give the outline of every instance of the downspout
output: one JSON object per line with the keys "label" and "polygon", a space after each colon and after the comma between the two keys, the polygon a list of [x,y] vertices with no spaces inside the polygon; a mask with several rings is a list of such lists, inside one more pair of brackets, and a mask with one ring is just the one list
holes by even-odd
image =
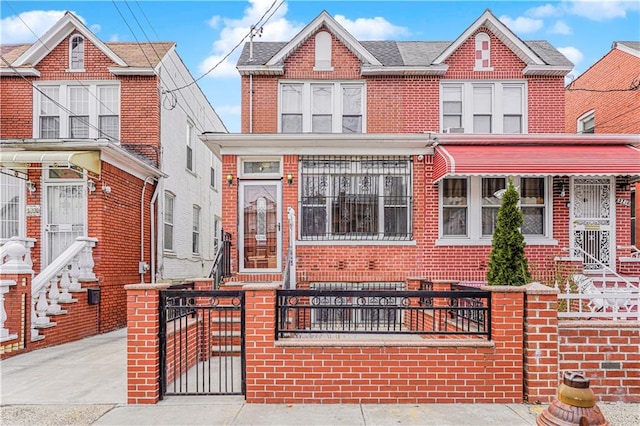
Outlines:
{"label": "downspout", "polygon": [[156,233],[155,216],[155,205],[158,194],[160,191],[160,185],[158,181],[150,203],[150,211],[151,243],[150,247],[151,255],[150,262],[151,260],[151,283],[154,284],[156,283],[156,248],[155,237]]}
{"label": "downspout", "polygon": [[141,251],[139,264],[140,282],[144,285],[144,276],[148,267],[148,266],[144,260],[144,200],[145,196],[146,186],[153,178],[152,176],[148,176],[144,181],[143,186],[141,197],[141,213],[140,236],[141,239],[140,244],[140,251]]}

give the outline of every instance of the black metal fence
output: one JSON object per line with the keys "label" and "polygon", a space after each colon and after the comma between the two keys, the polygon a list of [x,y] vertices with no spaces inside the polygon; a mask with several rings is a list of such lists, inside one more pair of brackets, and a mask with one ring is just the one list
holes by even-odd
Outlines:
{"label": "black metal fence", "polygon": [[219,289],[221,283],[225,280],[223,279],[231,276],[231,241],[232,237],[230,233],[221,230],[221,238],[211,270],[209,274],[209,278],[213,278],[213,289]]}
{"label": "black metal fence", "polygon": [[[477,290],[451,291],[404,291],[382,290],[277,290],[277,321],[276,338],[321,334],[395,334],[477,336],[490,340],[490,292]],[[470,304],[469,300],[479,301]]]}
{"label": "black metal fence", "polygon": [[160,292],[160,369],[161,396],[170,395],[243,395],[245,390],[244,327],[244,293],[240,291],[228,291],[212,290],[206,291],[172,288]]}

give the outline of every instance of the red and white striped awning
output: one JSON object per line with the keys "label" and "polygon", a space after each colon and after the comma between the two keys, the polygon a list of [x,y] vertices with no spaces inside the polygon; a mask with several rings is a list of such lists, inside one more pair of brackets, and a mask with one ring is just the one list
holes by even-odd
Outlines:
{"label": "red and white striped awning", "polygon": [[434,183],[444,178],[452,176],[504,176],[517,175],[540,176],[640,176],[640,149],[627,145],[438,145],[435,151],[434,158],[433,179]]}

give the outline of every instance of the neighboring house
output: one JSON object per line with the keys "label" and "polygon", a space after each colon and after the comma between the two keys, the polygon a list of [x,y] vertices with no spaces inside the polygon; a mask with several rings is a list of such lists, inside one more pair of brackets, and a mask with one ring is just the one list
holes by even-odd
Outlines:
{"label": "neighboring house", "polygon": [[[502,190],[511,176],[520,192],[527,254],[534,279],[553,284],[563,261],[589,270],[616,269],[618,257],[629,253],[616,251],[617,244],[628,244],[629,209],[615,202],[629,199],[628,178],[640,174],[640,152],[629,145],[639,141],[635,136],[565,135],[564,77],[574,66],[546,41],[522,41],[488,10],[451,42],[407,41],[359,41],[324,11],[291,40],[281,42],[255,42],[247,44],[237,64],[242,80],[242,134],[205,134],[201,137],[223,160],[223,229],[231,233],[234,249],[231,281],[281,280],[286,266],[295,266],[298,287],[369,288],[375,284],[390,288],[402,287],[408,277],[453,281],[484,281]],[[296,255],[291,263],[284,262],[289,251],[294,240]],[[293,232],[287,226],[295,216]]]}
{"label": "neighboring house", "polygon": [[[619,41],[613,43],[610,51],[566,87],[565,128],[568,133],[619,134],[640,134],[640,79],[640,41]],[[631,245],[639,246],[640,224],[637,219],[640,208],[636,199],[639,186],[637,183],[632,189],[630,206],[632,210]]]}
{"label": "neighboring house", "polygon": [[2,194],[0,217],[2,241],[16,236],[30,245],[36,283],[42,271],[61,262],[60,257],[79,237],[93,245],[92,269],[95,278],[83,285],[100,288],[99,318],[95,328],[81,334],[109,331],[126,325],[125,284],[175,280],[208,275],[215,253],[216,226],[221,215],[220,162],[196,136],[204,130],[222,132],[226,129],[178,55],[174,42],[115,43],[103,42],[74,15],[68,12],[33,44],[1,45],[0,81],[1,85],[0,125],[2,129],[0,158]]}

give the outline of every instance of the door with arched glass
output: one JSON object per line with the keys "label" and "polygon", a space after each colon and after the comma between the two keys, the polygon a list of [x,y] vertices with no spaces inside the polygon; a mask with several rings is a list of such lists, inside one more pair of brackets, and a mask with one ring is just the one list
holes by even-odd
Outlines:
{"label": "door with arched glass", "polygon": [[240,272],[279,272],[282,268],[282,254],[281,246],[282,236],[281,181],[257,181],[241,181],[239,185],[239,211],[240,215],[239,232]]}

